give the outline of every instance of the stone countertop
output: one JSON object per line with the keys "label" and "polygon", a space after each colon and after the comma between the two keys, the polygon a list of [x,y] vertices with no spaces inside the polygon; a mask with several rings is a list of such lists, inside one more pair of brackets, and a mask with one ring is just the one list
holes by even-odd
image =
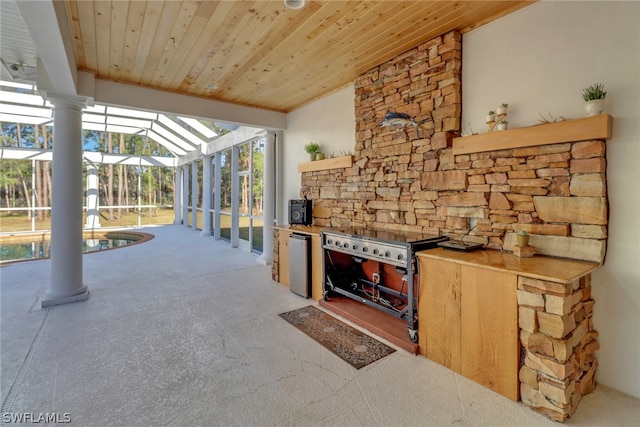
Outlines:
{"label": "stone countertop", "polygon": [[494,250],[479,250],[471,252],[460,252],[438,248],[417,252],[416,256],[447,261],[499,271],[504,271],[537,279],[568,284],[590,273],[600,266],[599,264],[582,261],[544,256],[536,256],[529,258],[520,258],[511,253]]}

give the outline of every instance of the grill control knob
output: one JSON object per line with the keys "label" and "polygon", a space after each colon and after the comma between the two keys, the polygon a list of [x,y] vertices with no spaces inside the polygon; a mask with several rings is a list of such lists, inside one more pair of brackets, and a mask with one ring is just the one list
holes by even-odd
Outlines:
{"label": "grill control knob", "polygon": [[327,239],[327,244],[330,245],[334,242],[330,239]]}
{"label": "grill control knob", "polygon": [[368,248],[367,247],[363,247],[362,250],[365,254],[366,253],[368,252]]}
{"label": "grill control knob", "polygon": [[359,247],[355,244],[351,246],[353,247],[352,248],[353,250],[357,250],[358,248]]}
{"label": "grill control knob", "polygon": [[378,249],[373,249],[373,253],[374,255],[378,255],[379,252]]}
{"label": "grill control knob", "polygon": [[336,241],[335,244],[336,246],[340,246],[340,242],[338,241]]}
{"label": "grill control knob", "polygon": [[404,255],[402,254],[398,254],[397,259],[401,261],[404,259]]}
{"label": "grill control knob", "polygon": [[384,254],[385,257],[388,258],[390,257],[391,253],[388,251],[387,250]]}
{"label": "grill control knob", "polygon": [[346,241],[343,245],[344,248],[348,248],[349,247],[349,243],[347,242]]}

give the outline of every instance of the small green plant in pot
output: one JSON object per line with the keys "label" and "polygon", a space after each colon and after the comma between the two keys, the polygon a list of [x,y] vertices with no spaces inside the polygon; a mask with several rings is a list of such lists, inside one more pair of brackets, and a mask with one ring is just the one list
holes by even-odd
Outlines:
{"label": "small green plant in pot", "polygon": [[607,93],[604,89],[604,84],[595,84],[587,88],[583,89],[582,96],[585,102],[585,111],[587,112],[588,116],[592,116],[600,114],[604,111],[606,101],[605,100]]}
{"label": "small green plant in pot", "polygon": [[528,246],[529,242],[530,236],[528,232],[524,230],[520,230],[516,232],[517,244],[517,246],[524,247]]}
{"label": "small green plant in pot", "polygon": [[318,143],[312,142],[307,143],[304,148],[306,152],[310,154],[310,160],[312,161],[316,160],[317,153],[321,152],[320,151],[320,146]]}

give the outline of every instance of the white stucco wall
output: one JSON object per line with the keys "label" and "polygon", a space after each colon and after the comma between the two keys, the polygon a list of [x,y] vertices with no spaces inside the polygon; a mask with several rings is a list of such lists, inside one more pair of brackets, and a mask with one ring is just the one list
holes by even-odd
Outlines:
{"label": "white stucco wall", "polygon": [[608,93],[606,113],[613,117],[613,138],[607,142],[607,173],[610,208],[609,243],[605,265],[593,274],[593,295],[596,301],[594,319],[595,328],[599,333],[601,348],[596,354],[599,361],[598,382],[640,398],[640,266],[640,230],[638,226],[640,211],[640,2],[554,2],[538,3],[463,35],[463,125],[481,133],[486,131],[484,120],[487,110],[496,108],[503,101],[511,105],[508,119],[511,128],[536,124],[540,114],[576,118],[585,116],[581,95],[582,89],[594,83],[603,83]]}
{"label": "white stucco wall", "polygon": [[278,218],[282,224],[287,222],[287,208],[288,200],[300,198],[300,191],[301,175],[297,170],[297,164],[309,161],[309,156],[304,150],[304,146],[311,141],[319,143],[323,152],[327,154],[334,153],[336,157],[340,156],[340,152],[354,152],[355,143],[354,86],[350,85],[315,102],[295,110],[287,115],[287,129],[284,134],[282,149],[280,153],[282,169],[280,177],[281,195],[278,202],[284,218]]}

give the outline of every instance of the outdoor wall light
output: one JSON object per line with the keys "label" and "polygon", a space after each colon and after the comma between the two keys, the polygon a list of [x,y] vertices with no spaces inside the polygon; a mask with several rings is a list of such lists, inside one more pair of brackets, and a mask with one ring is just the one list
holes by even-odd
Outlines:
{"label": "outdoor wall light", "polygon": [[36,68],[24,64],[20,62],[15,62],[7,63],[3,58],[1,61],[3,66],[5,70],[13,80],[28,80],[35,79],[36,75]]}
{"label": "outdoor wall light", "polygon": [[284,3],[287,8],[296,10],[301,8],[305,6],[306,0],[284,0]]}

